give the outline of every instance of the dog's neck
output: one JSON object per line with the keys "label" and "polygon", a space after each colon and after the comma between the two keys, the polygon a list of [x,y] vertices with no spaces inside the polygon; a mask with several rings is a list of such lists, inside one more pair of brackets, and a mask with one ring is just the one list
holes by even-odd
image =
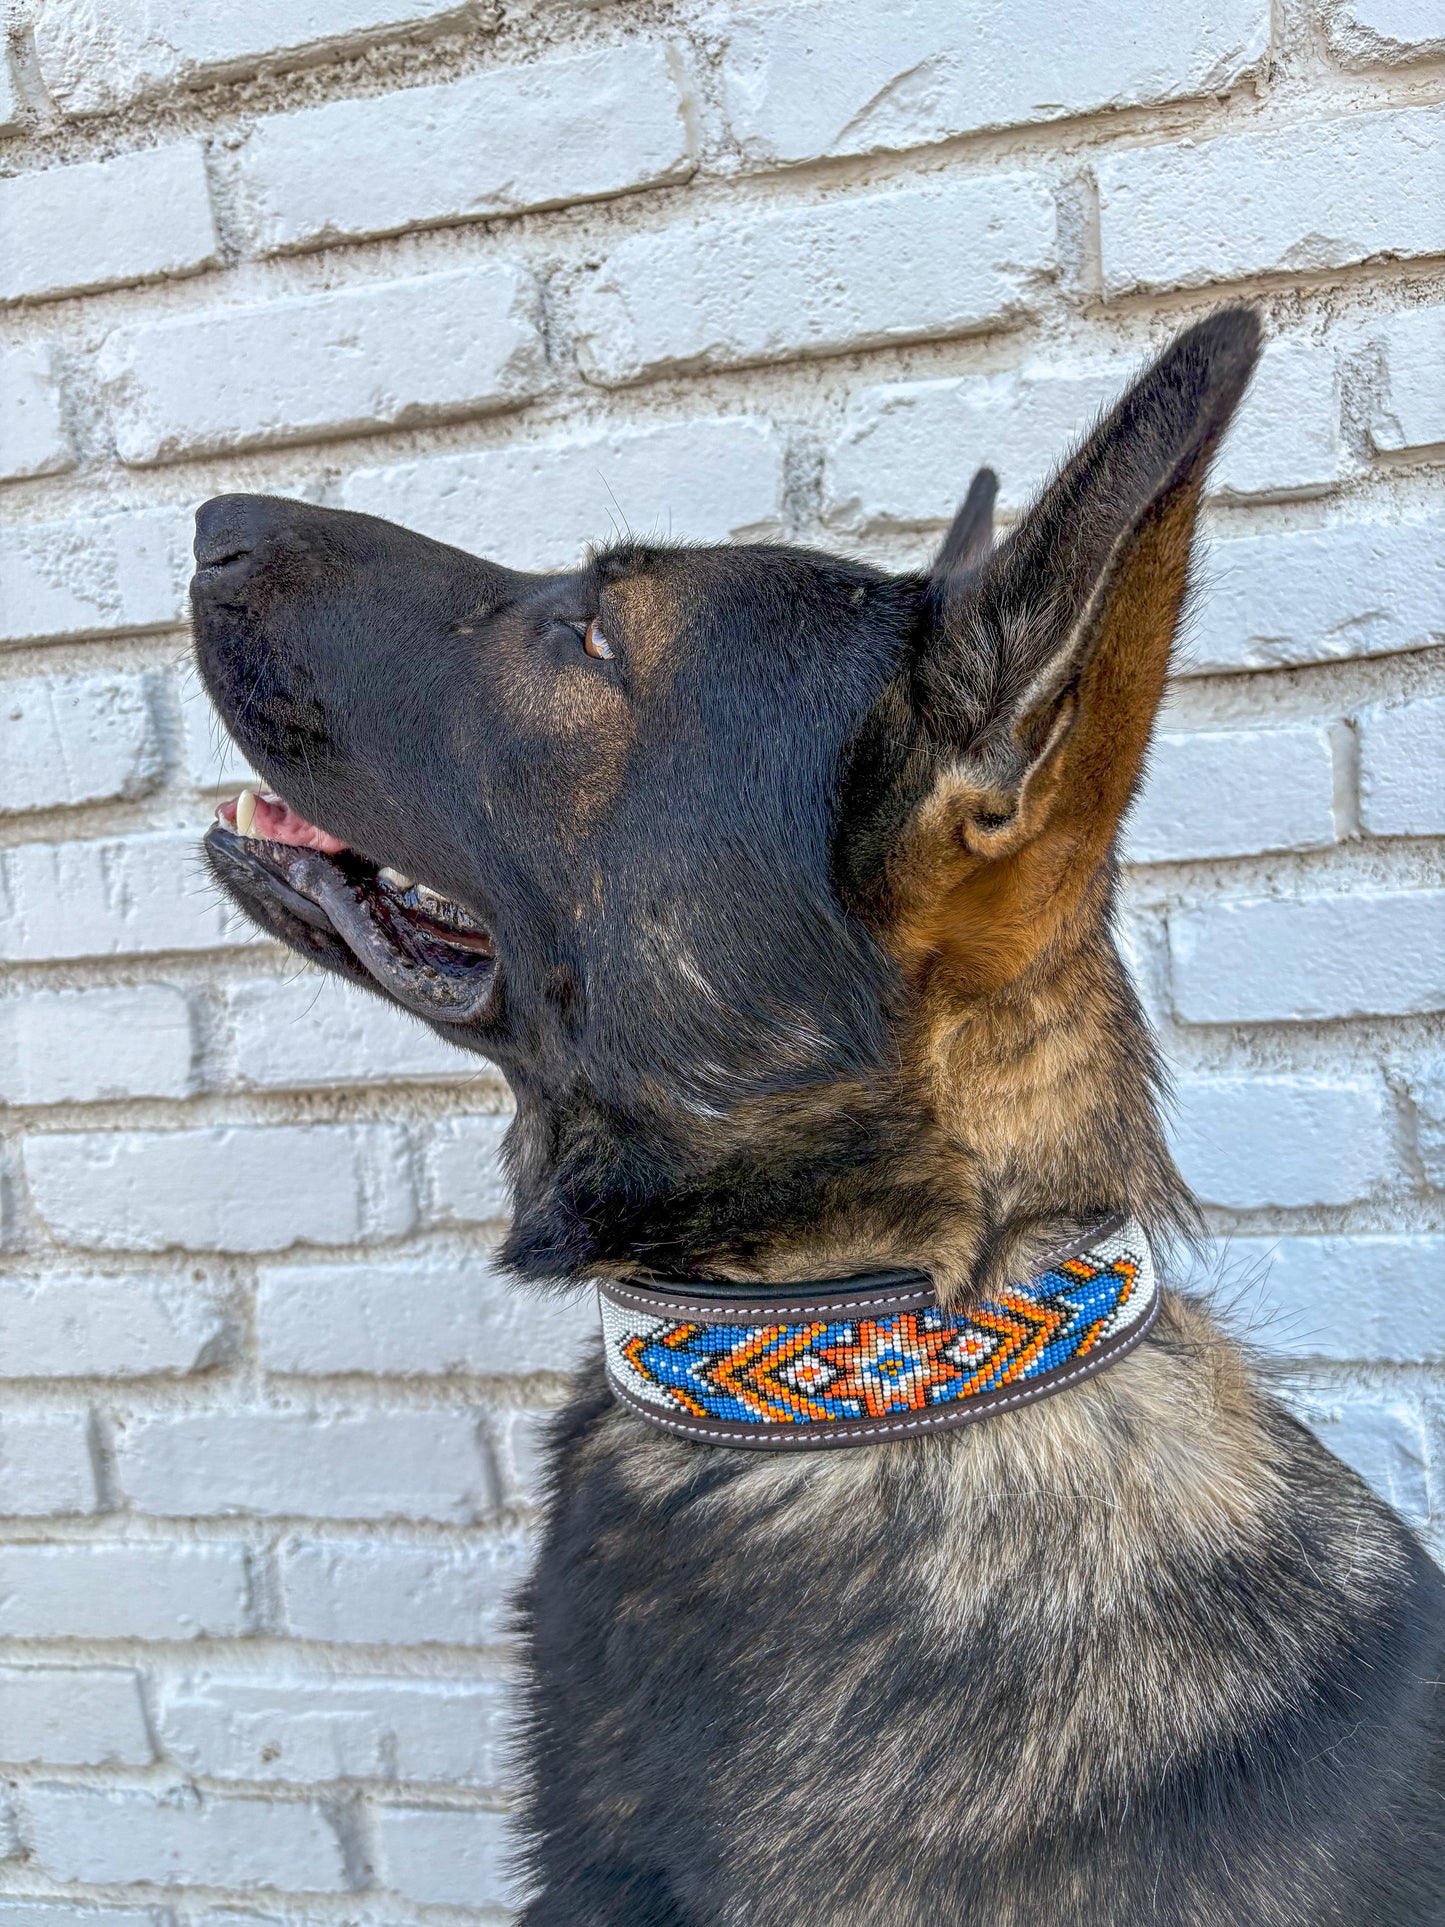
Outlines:
{"label": "dog's neck", "polygon": [[1035,1275],[1051,1251],[1112,1215],[1136,1219],[1158,1249],[1197,1232],[1196,1210],[1170,1158],[1155,1107],[1159,1073],[1153,1043],[1120,960],[1103,929],[1056,963],[985,999],[958,997],[943,986],[923,987],[899,1072],[876,1086],[852,1085],[767,1108],[744,1120],[738,1135],[758,1168],[780,1193],[794,1142],[817,1147],[815,1164],[802,1163],[775,1228],[749,1221],[750,1197],[740,1186],[736,1222],[748,1229],[735,1244],[723,1236],[661,1266],[640,1252],[623,1274],[653,1270],[744,1285],[782,1285],[894,1267],[926,1272],[945,1306],[967,1304],[1004,1285]]}

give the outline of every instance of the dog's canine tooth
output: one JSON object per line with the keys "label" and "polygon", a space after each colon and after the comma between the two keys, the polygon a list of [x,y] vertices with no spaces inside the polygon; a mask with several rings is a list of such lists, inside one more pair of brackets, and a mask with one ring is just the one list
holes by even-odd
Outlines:
{"label": "dog's canine tooth", "polygon": [[235,815],[235,830],[238,835],[245,837],[250,835],[256,812],[257,800],[255,793],[248,789],[244,789],[237,800]]}
{"label": "dog's canine tooth", "polygon": [[411,889],[414,885],[414,880],[393,868],[384,866],[379,869],[378,875],[399,890],[405,891]]}

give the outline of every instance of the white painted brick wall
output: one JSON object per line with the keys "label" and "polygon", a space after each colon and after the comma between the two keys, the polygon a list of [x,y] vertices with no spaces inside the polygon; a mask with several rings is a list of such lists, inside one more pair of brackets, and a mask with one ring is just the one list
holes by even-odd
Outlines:
{"label": "white painted brick wall", "polygon": [[1131,862],[1147,863],[1256,855],[1264,852],[1321,849],[1337,841],[1335,805],[1335,732],[1325,725],[1310,722],[1269,729],[1212,730],[1189,732],[1160,729],[1150,750],[1148,782],[1128,820],[1123,848]]}
{"label": "white painted brick wall", "polygon": [[196,1518],[218,1513],[345,1519],[423,1519],[461,1526],[494,1509],[494,1481],[475,1417],[463,1411],[301,1412],[256,1410],[207,1412],[137,1419],[116,1440],[116,1471],[121,1491],[139,1511],[156,1516]]}
{"label": "white painted brick wall", "polygon": [[43,83],[64,113],[75,115],[94,114],[147,93],[223,75],[235,76],[288,66],[332,52],[342,54],[423,28],[452,24],[473,11],[467,0],[305,0],[266,0],[238,9],[217,8],[190,0],[112,0],[103,13],[85,0],[49,0],[36,14],[36,49]]}
{"label": "white painted brick wall", "polygon": [[1406,835],[1425,836],[1445,834],[1445,699],[1439,698],[1398,705],[1386,705],[1364,711],[1358,721],[1360,768],[1360,822],[1367,834],[1378,836]]}
{"label": "white painted brick wall", "polygon": [[143,1543],[102,1540],[77,1544],[9,1544],[0,1549],[0,1633],[11,1639],[52,1639],[183,1641],[200,1637],[233,1638],[252,1630],[251,1579],[244,1549],[223,1544]]}
{"label": "white painted brick wall", "polygon": [[1445,890],[1220,900],[1169,917],[1171,972],[1177,1015],[1191,1023],[1258,1023],[1422,1014],[1438,1010],[1445,997]]}
{"label": "white painted brick wall", "polygon": [[1177,1085],[1172,1148],[1181,1170],[1202,1203],[1239,1209],[1351,1204],[1388,1185],[1396,1166],[1389,1095],[1377,1080],[1331,1081],[1322,1077],[1255,1075],[1231,1078],[1191,1077]]}
{"label": "white painted brick wall", "polygon": [[[295,1243],[345,1245],[403,1236],[415,1223],[416,1207],[406,1132],[394,1123],[337,1125],[221,1126],[188,1131],[47,1133],[26,1138],[21,1146],[26,1179],[36,1213],[59,1243],[91,1249],[261,1252],[284,1249]],[[228,1183],[214,1183],[212,1173],[225,1170]]]}
{"label": "white painted brick wall", "polygon": [[384,1878],[392,1891],[418,1902],[474,1908],[480,1895],[508,1896],[512,1892],[506,1861],[509,1843],[502,1815],[483,1811],[382,1805],[377,1810],[377,1833]]}
{"label": "white painted brick wall", "polygon": [[195,1288],[206,1279],[193,1273],[187,1282],[167,1277],[45,1274],[10,1274],[0,1281],[0,1376],[9,1379],[143,1376],[196,1370],[214,1361],[228,1327],[218,1303]]}
{"label": "white painted brick wall", "polygon": [[220,1797],[184,1786],[160,1793],[40,1782],[28,1789],[26,1835],[40,1872],[60,1881],[123,1886],[141,1881],[168,1887],[194,1885],[245,1890],[280,1887],[299,1893],[337,1893],[349,1886],[343,1846],[331,1814],[317,1805],[274,1800]]}
{"label": "white painted brick wall", "polygon": [[479,1060],[446,1043],[418,1019],[370,993],[331,977],[295,976],[283,979],[269,976],[235,984],[225,992],[224,1004],[231,1025],[233,1082],[241,1088],[301,1090],[368,1083],[409,1081],[474,1082],[485,1072]]}
{"label": "white painted brick wall", "polygon": [[7,683],[0,712],[0,814],[140,796],[156,784],[164,770],[147,677],[112,675],[69,679],[43,677]]}
{"label": "white painted brick wall", "polygon": [[1378,64],[1398,65],[1445,52],[1445,31],[1431,0],[1334,0],[1326,12],[1329,46],[1344,67],[1365,68]]}
{"label": "white painted brick wall", "polygon": [[1027,174],[999,174],[984,182],[918,187],[832,204],[791,209],[630,237],[613,250],[579,300],[577,342],[583,374],[606,387],[632,382],[648,375],[785,359],[972,332],[1013,323],[1037,306],[1055,254],[1056,211],[1046,181]]}
{"label": "white painted brick wall", "polygon": [[1445,252],[1445,114],[1433,106],[1399,113],[1363,112],[1197,142],[1157,144],[1104,158],[1097,169],[1103,278],[1107,293],[1194,287],[1238,281],[1247,275],[1337,268],[1379,256],[1410,258]]}
{"label": "white painted brick wall", "polygon": [[1184,669],[1199,672],[1284,668],[1367,655],[1402,653],[1438,644],[1445,636],[1445,524],[1437,516],[1397,522],[1343,522],[1220,539],[1206,551],[1202,571],[1209,588],[1187,630]]}
{"label": "white painted brick wall", "polygon": [[[632,44],[532,66],[498,69],[439,87],[411,88],[390,96],[334,102],[293,115],[276,115],[260,122],[241,149],[240,184],[258,248],[263,253],[296,250],[448,223],[586,202],[685,177],[693,165],[689,91],[681,83],[678,61],[666,44]],[[587,103],[586,113],[558,116],[559,97]],[[378,151],[388,156],[380,176],[374,164]]]}
{"label": "white painted brick wall", "polygon": [[192,1006],[184,992],[172,986],[151,984],[82,990],[32,990],[0,999],[0,1098],[13,1104],[40,1105],[68,1101],[88,1102],[131,1097],[186,1097],[195,1086],[195,1033]]}
{"label": "white painted brick wall", "polygon": [[[312,1783],[340,1778],[488,1787],[499,1783],[504,1704],[500,1682],[302,1678],[256,1679],[205,1673],[171,1680],[162,1688],[157,1726],[162,1743],[185,1766],[212,1779]],[[4,1716],[4,1680],[0,1677],[0,1721]]]}
{"label": "white painted brick wall", "polygon": [[454,1265],[388,1266],[352,1263],[344,1266],[263,1266],[258,1273],[256,1320],[258,1354],[263,1367],[278,1373],[403,1375],[526,1371],[560,1367],[576,1351],[575,1334],[586,1318],[568,1297],[534,1304],[509,1291],[474,1258]]}
{"label": "white painted brick wall", "polygon": [[0,181],[0,302],[45,298],[192,274],[217,262],[218,249],[202,148],[191,142],[121,155],[114,159],[46,169]]}
{"label": "white painted brick wall", "polygon": [[50,354],[42,343],[30,343],[0,352],[0,476],[9,479],[53,473],[72,467],[75,454],[62,418],[58,385],[54,382]]}
{"label": "white painted brick wall", "polygon": [[590,542],[629,532],[643,536],[656,532],[678,540],[718,541],[776,535],[783,529],[786,441],[769,422],[735,416],[545,441],[353,471],[339,489],[338,506],[388,516],[461,547],[478,545],[481,503],[489,537],[504,545],[515,566],[546,569],[575,566]]}
{"label": "white painted brick wall", "polygon": [[102,344],[96,367],[112,403],[117,453],[126,464],[147,465],[184,455],[299,441],[516,405],[530,398],[542,381],[542,351],[534,317],[535,291],[528,276],[497,265],[318,295],[119,330]]}
{"label": "white painted brick wall", "polygon": [[0,1669],[0,1747],[8,1761],[83,1766],[150,1764],[154,1754],[139,1693],[140,1679],[135,1672],[30,1667]]}
{"label": "white painted brick wall", "polygon": [[19,519],[0,529],[0,647],[42,640],[58,640],[174,627],[186,611],[185,587],[191,568],[189,519],[184,509],[166,507],[73,517],[57,521]]}
{"label": "white painted brick wall", "polygon": [[0,138],[20,132],[28,116],[27,106],[18,84],[13,51],[8,44],[0,48]]}
{"label": "white painted brick wall", "polygon": [[0,1517],[54,1516],[95,1511],[99,1499],[91,1428],[85,1411],[33,1416],[22,1409],[0,1415]]}
{"label": "white painted brick wall", "polygon": [[128,838],[18,844],[0,854],[0,902],[5,908],[0,930],[0,960],[23,962],[200,950],[253,943],[255,937],[209,888],[193,831],[157,831]]}
{"label": "white painted brick wall", "polygon": [[1369,427],[1372,444],[1377,450],[1393,452],[1445,442],[1445,309],[1423,307],[1386,318],[1373,335],[1381,361],[1383,378],[1374,400]]}
{"label": "white painted brick wall", "polygon": [[524,1577],[531,1547],[523,1538],[497,1538],[462,1549],[423,1546],[324,1542],[299,1538],[283,1542],[278,1557],[286,1629],[297,1639],[403,1647],[428,1644],[481,1646],[494,1645],[506,1635],[507,1593]]}
{"label": "white painted brick wall", "polygon": [[1144,35],[1117,7],[680,0],[661,17],[634,0],[503,11],[468,0],[16,0],[0,97],[0,1467],[0,1927],[395,1927],[498,1922],[515,1897],[505,1871],[507,1606],[534,1541],[541,1431],[591,1322],[584,1306],[525,1306],[493,1277],[507,1096],[490,1069],[369,996],[307,974],[224,915],[195,848],[216,796],[248,776],[183,661],[191,511],[209,493],[254,487],[381,513],[520,566],[562,566],[621,529],[701,540],[789,538],[913,567],[930,551],[979,462],[998,468],[1006,518],[1178,323],[1241,291],[1262,299],[1270,340],[1258,380],[1216,466],[1189,642],[1125,844],[1126,934],[1179,1088],[1173,1140],[1218,1238],[1219,1302],[1276,1365],[1298,1410],[1445,1548],[1445,895],[1439,884],[1445,703],[1445,36],[1433,0],[1224,0],[1209,10],[1161,0]]}
{"label": "white painted brick wall", "polygon": [[[1185,0],[1168,0],[1152,12],[1147,36],[1124,11],[1109,12],[1081,0],[1066,0],[1051,16],[1056,41],[1039,34],[1035,15],[1006,5],[988,4],[961,21],[956,6],[933,0],[884,13],[866,0],[813,0],[811,4],[743,12],[726,30],[723,73],[728,127],[751,162],[761,166],[888,149],[906,150],[971,132],[1227,90],[1255,70],[1268,45],[1268,14],[1258,0],[1229,0],[1205,16]],[[1060,61],[1057,46],[1068,43],[1072,57]]]}

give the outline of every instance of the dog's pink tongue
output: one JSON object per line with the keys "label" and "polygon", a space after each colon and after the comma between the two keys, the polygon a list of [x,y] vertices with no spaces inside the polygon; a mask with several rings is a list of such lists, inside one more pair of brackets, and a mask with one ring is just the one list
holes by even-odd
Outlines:
{"label": "dog's pink tongue", "polygon": [[347,844],[311,823],[292,809],[280,797],[268,792],[256,794],[244,791],[242,797],[220,804],[217,817],[233,829],[238,829],[238,813],[249,796],[252,803],[251,821],[242,833],[251,837],[297,847],[308,848],[330,855],[346,850]]}

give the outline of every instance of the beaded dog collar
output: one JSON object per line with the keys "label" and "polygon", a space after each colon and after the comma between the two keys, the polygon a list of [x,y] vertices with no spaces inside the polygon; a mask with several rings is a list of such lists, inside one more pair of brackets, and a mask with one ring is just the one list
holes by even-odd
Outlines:
{"label": "beaded dog collar", "polygon": [[602,1282],[599,1293],[608,1376],[616,1396],[639,1415],[672,1433],[714,1444],[782,1450],[873,1443],[959,1426],[1046,1397],[1106,1367],[1138,1344],[1158,1314],[1159,1294],[1148,1241],[1136,1221],[1116,1216],[1053,1253],[1039,1274],[958,1313],[940,1308],[925,1273],[898,1271],[766,1291],[766,1303],[749,1303],[735,1287]]}

